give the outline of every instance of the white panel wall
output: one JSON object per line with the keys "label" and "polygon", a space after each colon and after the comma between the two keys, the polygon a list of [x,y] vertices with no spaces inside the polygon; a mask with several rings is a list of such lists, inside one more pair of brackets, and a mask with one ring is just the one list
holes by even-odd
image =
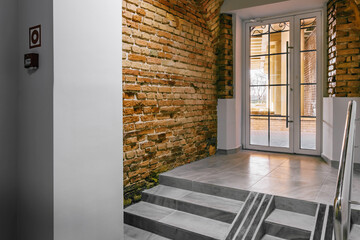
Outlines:
{"label": "white panel wall", "polygon": [[360,114],[360,98],[346,98],[343,97],[339,98],[324,98],[323,101],[323,149],[322,156],[332,161],[339,161],[340,159],[341,150],[343,137],[346,118],[348,101],[353,100],[357,100],[357,112],[356,133],[355,146],[357,146],[354,151],[354,162],[360,163],[360,120],[359,122]]}
{"label": "white panel wall", "polygon": [[16,210],[15,200],[16,164],[16,125],[17,103],[18,72],[17,65],[18,61],[17,31],[17,1],[11,0],[2,0],[0,3],[0,27],[1,31],[0,44],[0,128],[0,239],[14,239],[16,218],[15,219]]}
{"label": "white panel wall", "polygon": [[93,240],[114,240],[123,238],[123,223],[122,162],[122,71],[121,62],[122,54],[121,23],[122,1],[114,0],[76,0],[54,0],[54,175],[54,240],[76,240],[80,239]]}
{"label": "white panel wall", "polygon": [[[52,15],[52,1],[42,0],[19,0],[19,25],[18,29],[19,33],[19,52],[17,65],[19,74],[19,119],[18,172],[19,176],[18,215],[18,236],[19,240],[48,240],[52,238],[53,200],[53,123],[52,119],[53,105],[53,56],[52,52],[53,48]],[[29,48],[29,27],[33,26],[42,24],[42,47],[31,50]],[[30,52],[36,52],[40,54],[40,68],[34,72],[29,72],[23,68],[24,54]]]}

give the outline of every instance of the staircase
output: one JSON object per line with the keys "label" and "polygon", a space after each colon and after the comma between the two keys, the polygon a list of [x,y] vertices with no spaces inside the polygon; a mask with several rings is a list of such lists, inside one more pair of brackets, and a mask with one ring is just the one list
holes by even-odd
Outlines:
{"label": "staircase", "polygon": [[[125,240],[162,240],[167,239],[212,240],[216,239],[227,240],[247,239],[252,240],[314,239],[324,240],[333,239],[332,206],[311,202],[236,189],[161,175],[160,180],[160,185],[144,191],[142,197],[142,201],[125,209]],[[353,224],[350,239],[359,239],[360,233],[360,211],[353,210],[352,215]]]}

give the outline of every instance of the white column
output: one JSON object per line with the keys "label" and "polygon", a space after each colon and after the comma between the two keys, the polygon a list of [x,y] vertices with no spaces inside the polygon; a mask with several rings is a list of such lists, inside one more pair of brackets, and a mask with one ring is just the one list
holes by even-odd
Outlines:
{"label": "white column", "polygon": [[54,0],[54,240],[61,240],[83,239],[90,240],[114,240],[123,238],[123,203],[122,132],[122,68],[121,64],[122,54],[122,1],[116,0]]}
{"label": "white column", "polygon": [[234,14],[233,17],[233,50],[234,62],[233,71],[234,97],[231,99],[219,99],[217,108],[218,112],[218,141],[217,146],[219,150],[233,150],[241,148],[241,81],[241,66],[242,68],[241,59],[242,61],[241,54],[242,39],[241,36],[241,19]]}

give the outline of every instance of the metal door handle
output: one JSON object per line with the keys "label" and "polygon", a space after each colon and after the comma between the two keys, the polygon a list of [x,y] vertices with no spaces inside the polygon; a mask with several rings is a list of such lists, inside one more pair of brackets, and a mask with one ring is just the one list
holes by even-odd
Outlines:
{"label": "metal door handle", "polygon": [[290,49],[294,48],[289,46],[289,42],[287,40],[286,45],[286,128],[290,127],[289,126],[289,122],[294,122],[289,120],[289,67],[289,49]]}

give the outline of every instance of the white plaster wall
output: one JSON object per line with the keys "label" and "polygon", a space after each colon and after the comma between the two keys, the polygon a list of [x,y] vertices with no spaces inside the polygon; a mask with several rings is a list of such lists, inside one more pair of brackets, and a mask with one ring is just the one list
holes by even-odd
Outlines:
{"label": "white plaster wall", "polygon": [[[19,51],[17,65],[17,70],[19,73],[19,116],[18,171],[19,176],[18,181],[18,240],[47,240],[52,239],[53,217],[53,127],[52,119],[53,107],[53,56],[52,51],[53,47],[52,16],[52,1],[42,0],[19,0],[19,25],[18,29],[19,37]],[[32,50],[29,49],[28,43],[29,27],[39,24],[42,24],[42,47]],[[29,72],[23,68],[24,54],[30,52],[36,52],[40,54],[40,68],[34,72]]]}
{"label": "white plaster wall", "polygon": [[285,0],[240,0],[242,1],[236,0],[225,0],[221,8],[222,12],[227,12],[236,10],[241,9],[259,6],[275,3],[287,1]]}
{"label": "white plaster wall", "polygon": [[121,60],[122,56],[121,17],[122,1],[114,0],[97,1],[93,0],[54,0],[54,134],[54,240],[76,240],[80,239],[93,240],[107,240],[123,239],[123,232],[122,151],[122,73]]}
{"label": "white plaster wall", "polygon": [[[322,156],[323,156],[332,161],[339,161],[340,159],[342,143],[344,132],[348,101],[353,100],[357,101],[357,119],[360,118],[360,98],[345,98],[324,98],[323,101],[323,149]],[[358,120],[356,122],[356,134],[354,154],[354,162],[360,163],[360,121]]]}
{"label": "white plaster wall", "polygon": [[218,141],[217,145],[218,149],[225,150],[229,150],[236,149],[241,147],[241,65],[241,43],[242,45],[241,36],[241,19],[235,15],[233,15],[233,45],[234,67],[234,97],[231,99],[219,99],[217,108],[218,114]]}
{"label": "white plaster wall", "polygon": [[17,65],[18,62],[17,27],[18,22],[17,1],[11,0],[2,0],[0,3],[0,27],[1,31],[0,44],[0,128],[0,239],[15,239],[16,209],[15,199],[16,195],[15,188],[16,190],[16,126],[17,104],[18,70]]}

